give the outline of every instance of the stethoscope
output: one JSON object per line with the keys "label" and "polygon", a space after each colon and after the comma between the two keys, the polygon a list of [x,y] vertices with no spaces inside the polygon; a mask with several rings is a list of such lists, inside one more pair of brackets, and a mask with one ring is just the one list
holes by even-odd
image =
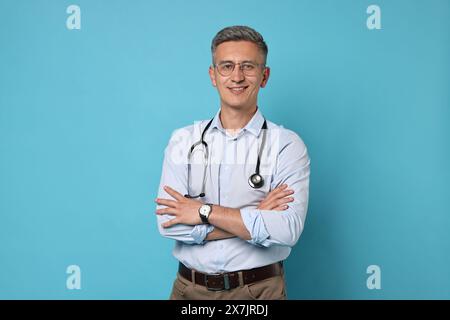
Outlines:
{"label": "stethoscope", "polygon": [[[186,198],[194,198],[205,197],[205,193],[206,175],[208,163],[208,156],[209,152],[208,145],[204,140],[204,136],[206,132],[214,119],[213,117],[208,123],[202,132],[200,140],[193,144],[190,148],[188,155],[188,173],[187,182],[188,194],[185,195]],[[203,175],[202,188],[200,194],[195,196],[189,194],[190,183],[191,169],[191,159],[195,148],[200,145],[201,145],[205,148],[204,156],[204,168]],[[249,177],[248,182],[251,187],[255,189],[259,189],[264,185],[264,181],[263,177],[259,174],[260,168],[260,161],[263,149],[265,145],[267,124],[265,118],[262,127],[263,135],[262,139],[261,146],[258,151],[258,155],[256,167],[255,172]]]}

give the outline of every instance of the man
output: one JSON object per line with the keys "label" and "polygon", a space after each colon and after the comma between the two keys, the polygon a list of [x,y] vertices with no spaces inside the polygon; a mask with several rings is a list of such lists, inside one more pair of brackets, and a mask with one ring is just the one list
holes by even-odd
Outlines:
{"label": "man", "polygon": [[173,253],[180,262],[178,273],[172,289],[171,299],[286,299],[284,273],[282,264],[299,238],[304,226],[308,203],[310,162],[306,147],[297,134],[264,119],[257,105],[258,89],[265,87],[271,71],[266,65],[268,48],[260,34],[251,28],[243,26],[233,26],[221,30],[214,38],[211,46],[213,62],[209,69],[212,85],[217,88],[220,98],[220,109],[212,120],[207,120],[175,131],[166,149],[157,203],[158,226],[161,234],[177,241]]}

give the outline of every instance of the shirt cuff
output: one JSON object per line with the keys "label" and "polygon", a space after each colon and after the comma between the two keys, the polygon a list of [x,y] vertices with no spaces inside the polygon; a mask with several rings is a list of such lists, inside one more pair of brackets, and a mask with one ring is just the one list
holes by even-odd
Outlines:
{"label": "shirt cuff", "polygon": [[245,226],[249,232],[251,236],[251,238],[248,242],[255,245],[262,246],[264,241],[270,236],[267,230],[262,217],[261,210],[255,209],[241,209],[240,212]]}
{"label": "shirt cuff", "polygon": [[204,241],[208,234],[214,230],[214,226],[207,224],[202,224],[200,225],[196,225],[191,232],[190,236],[191,235],[195,242],[195,243],[200,244],[202,244],[206,241]]}

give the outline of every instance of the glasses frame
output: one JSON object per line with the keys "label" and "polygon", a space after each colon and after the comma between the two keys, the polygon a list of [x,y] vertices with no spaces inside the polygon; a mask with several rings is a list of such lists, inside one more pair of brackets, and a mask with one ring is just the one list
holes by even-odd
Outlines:
{"label": "glasses frame", "polygon": [[[264,63],[260,64],[252,61],[244,61],[236,63],[233,61],[223,61],[219,63],[214,63],[213,66],[221,76],[228,77],[232,75],[236,67],[236,65],[239,65],[239,68],[244,75],[249,76],[255,76],[258,74],[248,74],[243,70],[242,65],[247,63],[248,64],[252,64],[256,66],[257,68],[262,67],[262,71],[263,73],[266,68],[266,64]],[[227,63],[231,63],[233,66],[233,68],[230,73],[226,75],[220,72],[218,66],[219,68],[220,64],[224,64]]]}

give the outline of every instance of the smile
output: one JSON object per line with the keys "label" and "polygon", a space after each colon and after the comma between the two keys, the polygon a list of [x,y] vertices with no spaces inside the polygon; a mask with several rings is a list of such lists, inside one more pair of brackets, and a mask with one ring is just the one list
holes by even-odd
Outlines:
{"label": "smile", "polygon": [[242,94],[248,87],[249,86],[241,86],[237,87],[228,87],[228,88],[233,94],[238,95]]}

